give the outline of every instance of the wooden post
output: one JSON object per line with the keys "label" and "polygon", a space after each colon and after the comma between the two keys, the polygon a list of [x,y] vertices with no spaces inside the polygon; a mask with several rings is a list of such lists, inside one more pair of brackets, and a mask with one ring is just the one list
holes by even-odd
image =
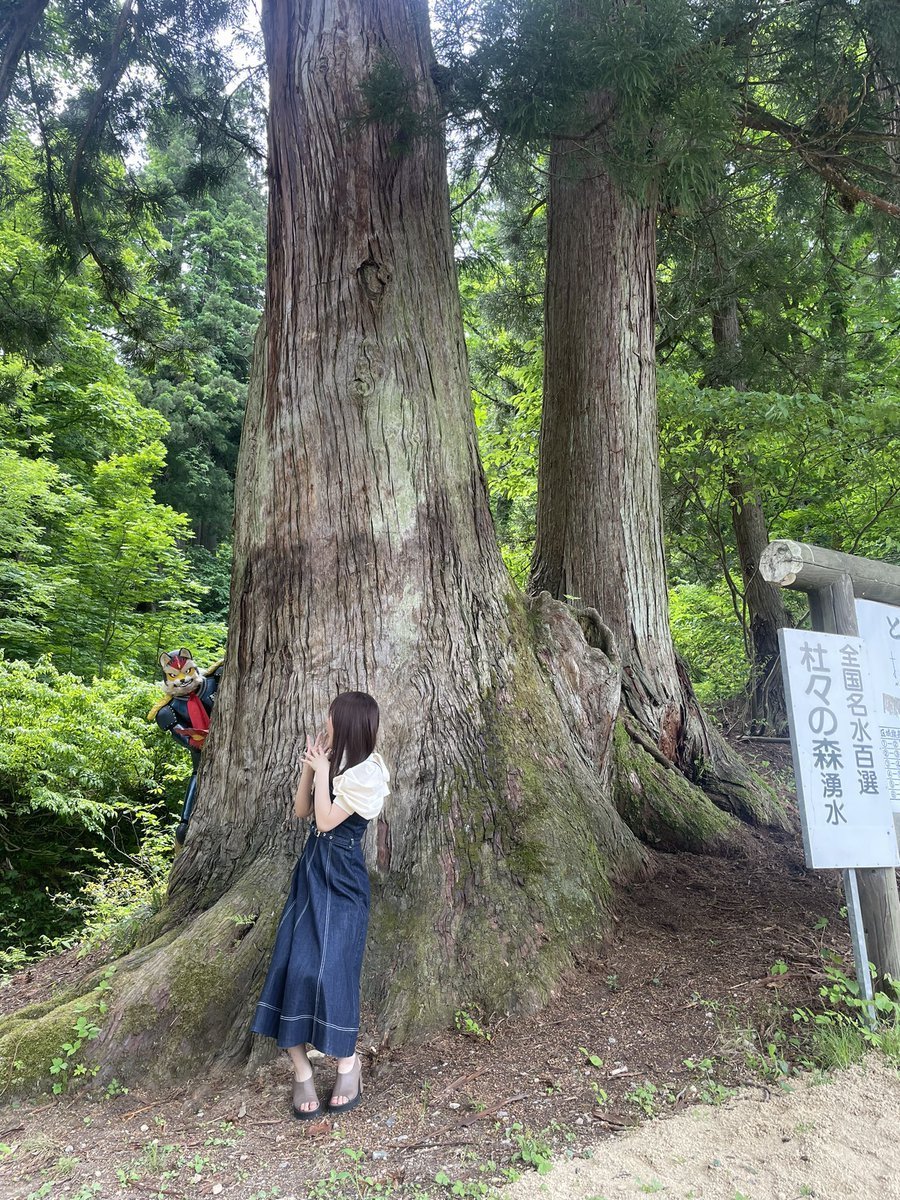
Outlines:
{"label": "wooden post", "polygon": [[[859,636],[854,600],[856,595],[900,606],[900,567],[789,541],[771,542],[760,558],[760,570],[767,581],[808,593],[812,628],[822,632]],[[890,868],[857,869],[856,874],[868,955],[880,977],[887,974],[900,981],[900,897],[895,869]]]}
{"label": "wooden post", "polygon": [[900,606],[900,566],[867,559],[789,540],[783,539],[770,542],[760,557],[760,572],[767,582],[810,593],[831,586],[843,575],[851,577],[853,596]]}

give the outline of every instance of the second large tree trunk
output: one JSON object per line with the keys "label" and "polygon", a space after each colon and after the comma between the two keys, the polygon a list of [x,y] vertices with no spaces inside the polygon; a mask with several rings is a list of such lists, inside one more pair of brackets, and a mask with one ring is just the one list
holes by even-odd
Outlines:
{"label": "second large tree trunk", "polygon": [[717,804],[748,819],[782,822],[773,798],[751,774],[702,714],[674,648],[669,627],[659,483],[655,362],[655,209],[628,197],[601,167],[602,143],[557,138],[551,148],[545,323],[545,366],[537,510],[537,533],[531,588],[595,608],[611,632],[623,666],[623,715],[631,737],[661,763],[669,763],[686,779],[701,784]]}
{"label": "second large tree trunk", "polygon": [[[781,735],[787,731],[787,714],[778,643],[778,628],[793,626],[793,622],[784,604],[781,588],[764,581],[759,568],[760,557],[769,540],[765,515],[758,495],[748,490],[739,470],[733,466],[728,469],[728,487],[731,519],[742,577],[751,672],[746,691],[745,721],[753,733]],[[712,387],[728,386],[744,391],[747,383],[744,373],[739,308],[734,294],[722,298],[713,309],[711,320],[712,336],[716,354],[705,381]],[[719,271],[717,281],[721,293],[725,283],[724,272]],[[717,261],[724,249],[714,247]]]}

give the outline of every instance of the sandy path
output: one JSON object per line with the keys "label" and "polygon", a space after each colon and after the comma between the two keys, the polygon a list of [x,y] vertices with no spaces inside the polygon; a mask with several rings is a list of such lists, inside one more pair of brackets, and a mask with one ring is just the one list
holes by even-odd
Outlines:
{"label": "sandy path", "polygon": [[605,1143],[591,1159],[563,1162],[543,1177],[530,1172],[505,1191],[509,1200],[642,1200],[650,1194],[670,1200],[788,1200],[811,1196],[823,1200],[900,1200],[900,1072],[872,1059],[865,1066],[838,1073],[822,1085],[796,1084],[790,1094],[774,1091],[767,1101],[762,1091],[745,1091],[724,1107],[695,1106],[669,1119],[655,1120]]}

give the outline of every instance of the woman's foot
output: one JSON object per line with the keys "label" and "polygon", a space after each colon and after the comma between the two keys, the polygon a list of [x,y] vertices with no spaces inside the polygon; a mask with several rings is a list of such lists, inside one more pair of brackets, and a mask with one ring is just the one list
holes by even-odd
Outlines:
{"label": "woman's foot", "polygon": [[322,1115],[324,1111],[323,1106],[316,1093],[312,1075],[308,1079],[300,1081],[295,1080],[293,1087],[293,1108],[294,1116],[301,1120],[312,1120]]}
{"label": "woman's foot", "polygon": [[361,1062],[358,1055],[355,1054],[349,1058],[338,1060],[337,1069],[337,1074],[331,1099],[328,1106],[329,1111],[336,1112],[345,1112],[355,1107],[362,1098],[361,1069]]}
{"label": "woman's foot", "polygon": [[294,1110],[297,1115],[317,1115],[320,1107],[320,1103],[312,1083],[313,1073],[311,1065],[307,1056],[305,1046],[299,1045],[286,1049],[291,1059],[294,1071]]}

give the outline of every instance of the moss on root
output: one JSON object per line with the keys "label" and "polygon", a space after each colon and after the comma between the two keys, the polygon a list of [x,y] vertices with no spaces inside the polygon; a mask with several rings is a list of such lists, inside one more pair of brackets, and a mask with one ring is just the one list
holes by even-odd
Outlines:
{"label": "moss on root", "polygon": [[[239,1047],[245,1054],[249,1040],[247,1001],[257,983],[270,948],[287,878],[271,860],[259,860],[213,908],[199,914],[186,926],[119,959],[110,987],[97,987],[97,971],[79,984],[83,993],[63,1002],[56,1000],[28,1007],[0,1021],[0,1088],[6,1095],[49,1090],[54,1080],[49,1072],[53,1057],[66,1057],[62,1045],[73,1040],[75,1021],[83,1014],[101,1029],[97,1037],[85,1042],[80,1055],[90,1065],[90,1076],[101,1086],[114,1076],[123,1082],[140,1079],[158,1083],[191,1077],[202,1067],[234,1057]],[[102,1015],[97,1004],[102,995],[108,1008]]]}
{"label": "moss on root", "polygon": [[640,839],[659,849],[723,853],[737,853],[744,836],[740,824],[734,817],[718,808],[709,797],[674,768],[666,768],[631,737],[623,722],[619,720],[616,725],[613,742],[614,766],[614,795],[616,808],[628,825]]}
{"label": "moss on root", "polygon": [[719,808],[731,813],[750,824],[784,831],[791,828],[790,820],[774,789],[760,776],[732,749],[719,731],[709,725],[704,734],[708,749],[708,757],[698,757],[695,765],[694,780]]}
{"label": "moss on root", "polygon": [[65,1075],[55,1077],[49,1072],[54,1059],[59,1058],[68,1062],[70,1075],[78,1064],[90,1065],[93,1058],[93,1040],[85,1040],[80,1050],[70,1057],[63,1048],[66,1043],[73,1044],[77,1038],[75,1027],[80,1017],[85,1016],[92,1022],[100,1023],[98,1003],[108,992],[98,987],[64,1003],[54,1003],[48,1011],[46,1005],[34,1005],[5,1017],[0,1023],[0,1095],[49,1091],[57,1077],[64,1081]]}

